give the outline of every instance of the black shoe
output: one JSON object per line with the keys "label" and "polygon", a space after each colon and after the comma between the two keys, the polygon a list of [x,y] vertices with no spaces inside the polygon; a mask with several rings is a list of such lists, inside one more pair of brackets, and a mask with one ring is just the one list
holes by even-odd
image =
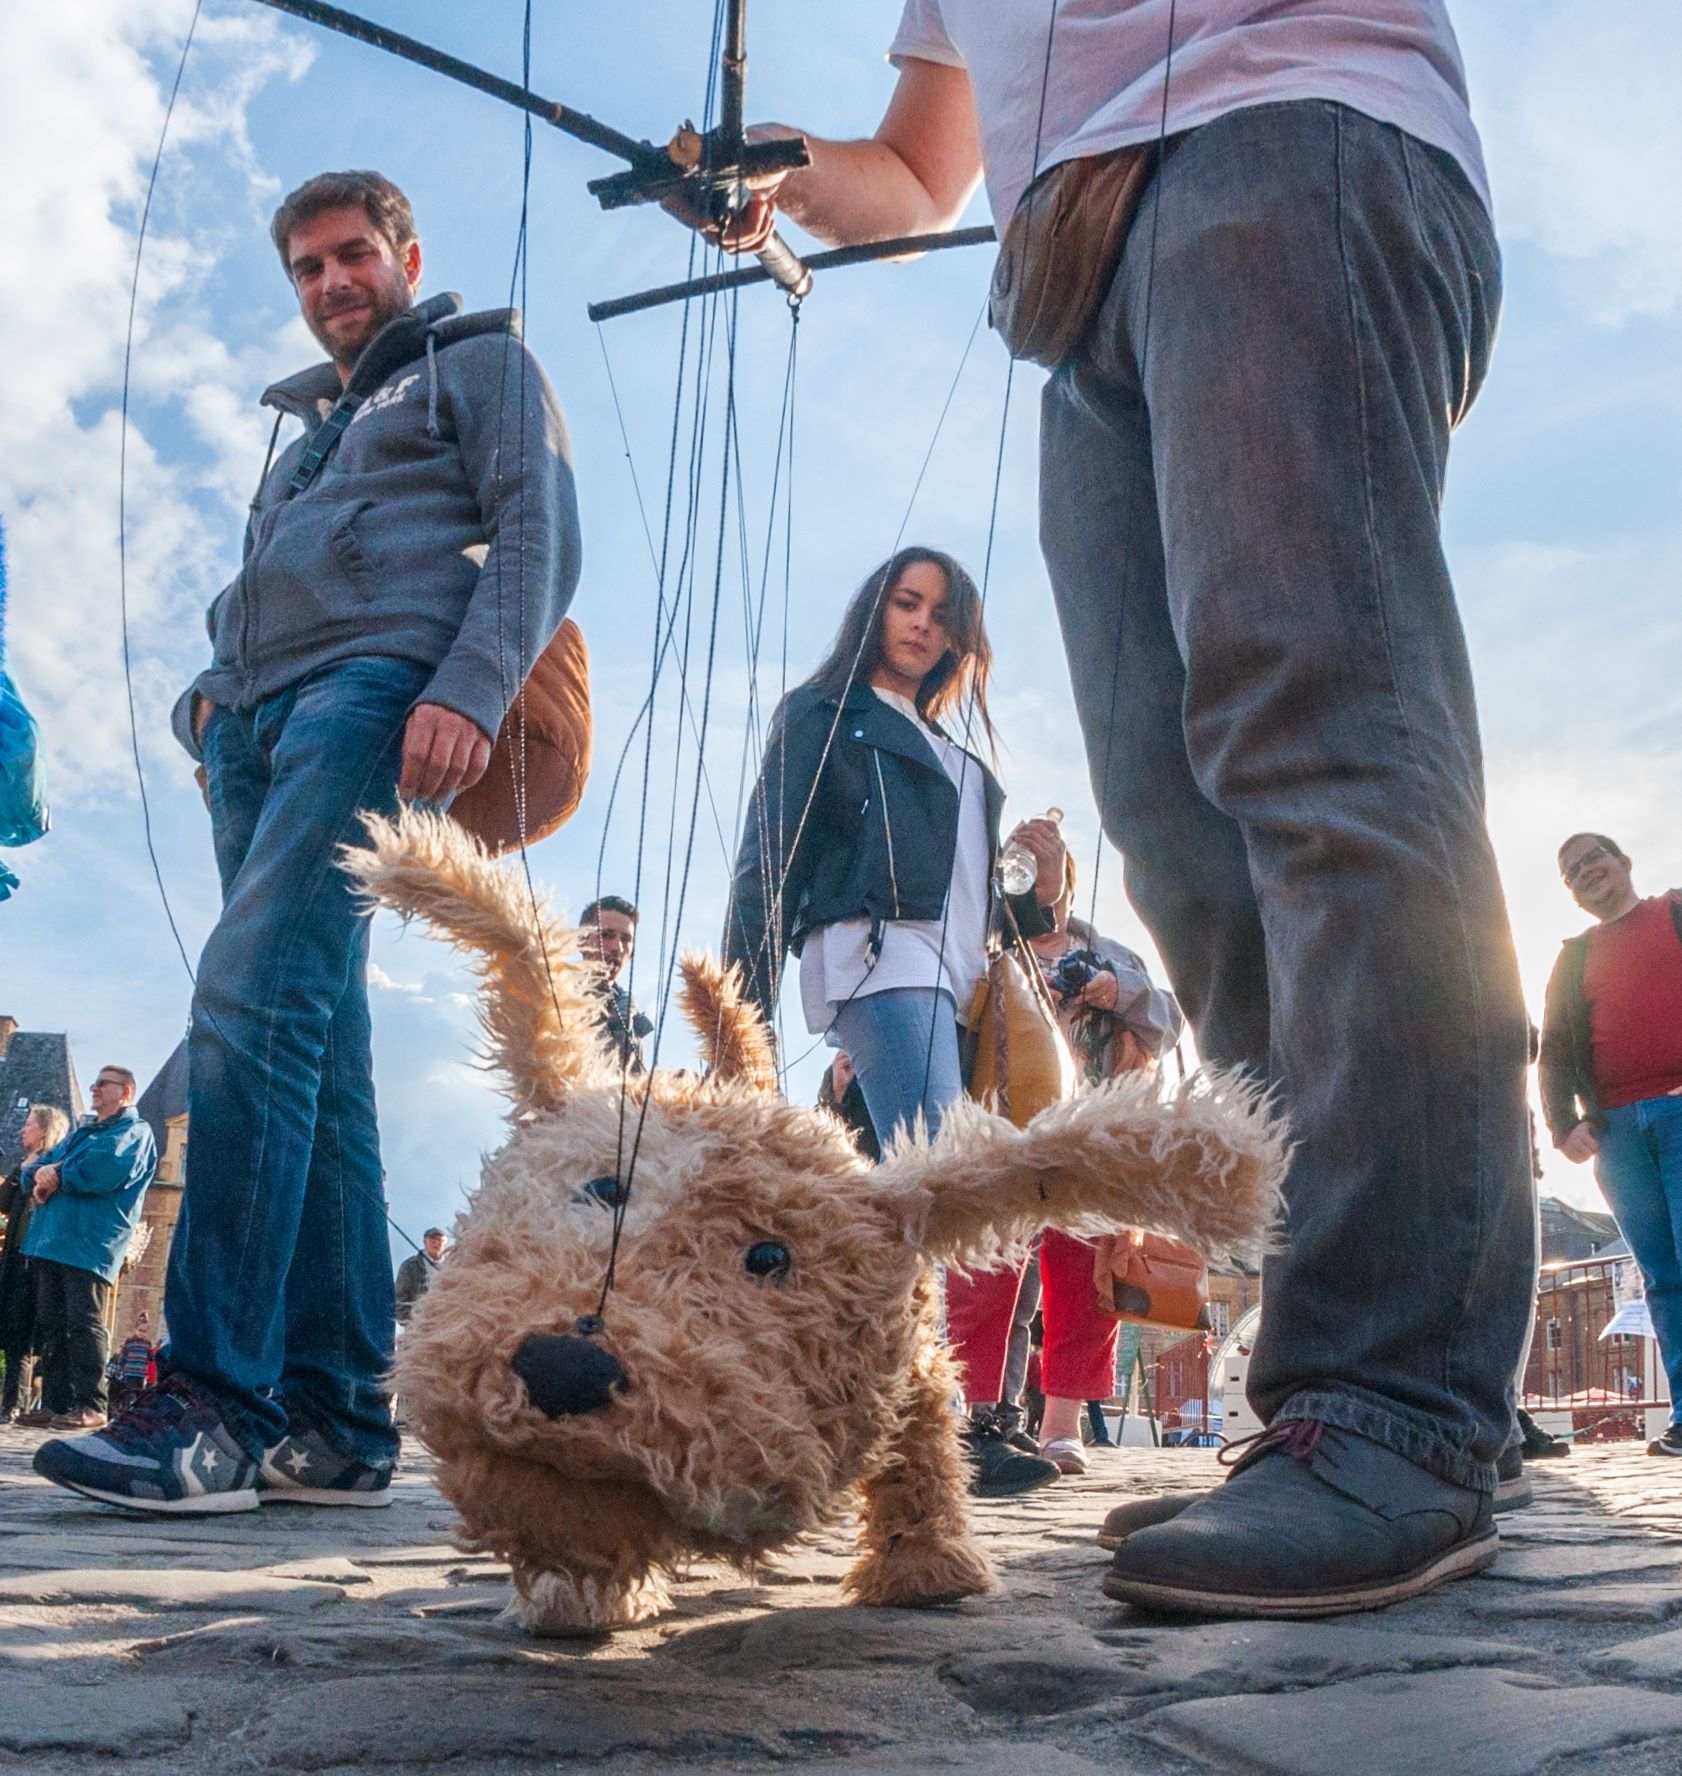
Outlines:
{"label": "black shoe", "polygon": [[1497,1485],[1492,1502],[1492,1513],[1497,1514],[1526,1508],[1534,1501],[1533,1486],[1524,1472],[1524,1457],[1522,1443],[1515,1440],[1502,1452],[1497,1465]]}
{"label": "black shoe", "polygon": [[1682,1424],[1672,1423],[1659,1438],[1648,1444],[1647,1451],[1648,1455],[1682,1457]]}
{"label": "black shoe", "polygon": [[1568,1441],[1544,1431],[1529,1414],[1521,1408],[1516,1413],[1520,1434],[1523,1459],[1527,1461],[1568,1457],[1572,1452],[1572,1444]]}
{"label": "black shoe", "polygon": [[1158,1611],[1206,1617],[1313,1619],[1384,1606],[1428,1592],[1447,1580],[1479,1571],[1495,1560],[1499,1545],[1488,1495],[1447,1483],[1368,1439],[1314,1421],[1285,1421],[1260,1434],[1226,1484],[1168,1522],[1130,1535],[1119,1545],[1102,1588],[1109,1597]]}
{"label": "black shoe", "polygon": [[1025,1493],[1056,1481],[1061,1476],[1056,1464],[1014,1446],[996,1420],[983,1417],[972,1419],[964,1431],[963,1438],[973,1472],[970,1491],[980,1497],[1003,1497]]}

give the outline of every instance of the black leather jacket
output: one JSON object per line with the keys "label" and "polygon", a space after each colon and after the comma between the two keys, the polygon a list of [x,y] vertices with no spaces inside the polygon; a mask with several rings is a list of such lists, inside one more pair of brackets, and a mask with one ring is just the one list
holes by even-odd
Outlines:
{"label": "black leather jacket", "polygon": [[[853,686],[841,703],[809,684],[792,690],[775,715],[738,850],[723,950],[726,962],[740,964],[750,993],[769,1024],[774,1014],[785,951],[798,954],[811,931],[845,919],[940,919],[953,873],[959,810],[958,790],[915,725],[863,684]],[[992,864],[997,855],[1004,790],[990,771],[981,765]],[[1030,892],[1010,901],[1024,935],[1033,937],[1051,926]]]}

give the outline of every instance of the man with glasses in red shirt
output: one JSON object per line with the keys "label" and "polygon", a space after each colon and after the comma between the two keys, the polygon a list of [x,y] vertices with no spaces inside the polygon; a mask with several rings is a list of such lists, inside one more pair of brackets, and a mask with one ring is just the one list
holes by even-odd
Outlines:
{"label": "man with glasses in red shirt", "polygon": [[1562,880],[1578,904],[1599,923],[1565,943],[1548,982],[1540,1056],[1543,1109],[1555,1146],[1576,1164],[1593,1158],[1598,1183],[1643,1273],[1649,1310],[1671,1387],[1673,1422],[1648,1453],[1682,1457],[1682,1426],[1673,1416],[1682,1410],[1682,890],[1641,899],[1633,887],[1631,859],[1605,834],[1577,833],[1559,847]]}

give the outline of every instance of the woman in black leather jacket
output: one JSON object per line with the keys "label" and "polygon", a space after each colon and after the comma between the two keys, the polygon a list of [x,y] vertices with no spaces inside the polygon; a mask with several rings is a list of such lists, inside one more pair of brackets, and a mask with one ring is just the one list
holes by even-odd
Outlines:
{"label": "woman in black leather jacket", "polygon": [[[984,972],[1004,791],[975,746],[994,751],[986,695],[991,656],[974,581],[953,558],[937,550],[909,546],[871,573],[853,596],[828,659],[784,700],[773,722],[738,852],[724,947],[770,1024],[786,952],[797,954],[807,1028],[849,1051],[873,1122],[883,1137],[921,1112],[932,1132],[944,1107],[960,1095],[959,1027]],[[1029,936],[1049,926],[1032,889],[1012,905]],[[1061,888],[1061,846],[1054,872],[1046,871],[1048,901]]]}

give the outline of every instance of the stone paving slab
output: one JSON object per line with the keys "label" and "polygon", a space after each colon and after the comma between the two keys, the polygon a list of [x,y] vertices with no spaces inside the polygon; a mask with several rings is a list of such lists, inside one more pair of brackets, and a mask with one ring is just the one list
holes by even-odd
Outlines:
{"label": "stone paving slab", "polygon": [[1682,1466],[1647,1460],[1637,1446],[1604,1446],[1534,1470],[1536,1507],[1504,1520],[1507,1544],[1493,1573],[1388,1611],[1321,1624],[1165,1624],[1104,1600],[1094,1528],[1116,1498],[1216,1483],[1214,1458],[1194,1451],[1095,1452],[1093,1472],[1024,1499],[980,1505],[976,1525],[1003,1577],[1000,1594],[929,1613],[848,1608],[838,1591],[851,1540],[839,1530],[752,1579],[700,1561],[679,1578],[671,1614],[633,1631],[583,1642],[534,1641],[502,1622],[507,1576],[498,1562],[453,1547],[449,1512],[418,1461],[400,1474],[389,1511],[325,1512],[289,1507],[197,1522],[140,1519],[55,1493],[28,1471],[35,1436],[0,1429],[0,1764],[43,1776],[221,1776],[231,1768],[397,1776],[520,1776],[612,1766],[617,1776],[915,1775],[952,1769],[968,1776],[1394,1776],[1425,1769],[1464,1776],[1674,1776],[1682,1772],[1682,1626],[1665,1627],[1682,1612]]}
{"label": "stone paving slab", "polygon": [[[1388,1776],[1438,1776],[1442,1772],[1477,1772],[1477,1776],[1525,1776],[1562,1757],[1673,1736],[1682,1754],[1682,1699],[1605,1686],[1552,1687],[1543,1680],[1499,1671],[1457,1670],[1424,1677],[1367,1680],[1266,1698],[1226,1698],[1173,1705],[1148,1719],[1146,1731],[1192,1753],[1259,1776],[1350,1776],[1351,1770],[1382,1768]],[[1382,1763],[1368,1761],[1377,1746],[1387,1747]]]}

